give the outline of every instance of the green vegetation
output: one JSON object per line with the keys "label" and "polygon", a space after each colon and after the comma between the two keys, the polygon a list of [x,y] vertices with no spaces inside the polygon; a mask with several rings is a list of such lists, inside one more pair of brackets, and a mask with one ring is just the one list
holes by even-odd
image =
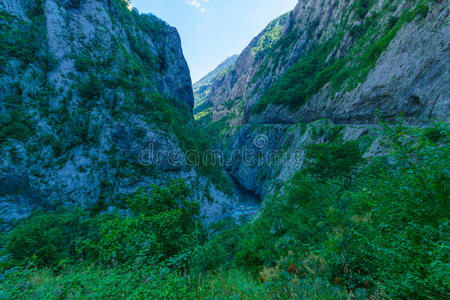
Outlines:
{"label": "green vegetation", "polygon": [[2,242],[0,289],[2,297],[61,298],[136,298],[205,299],[211,298],[270,299],[383,299],[442,299],[450,292],[448,205],[450,152],[448,148],[450,129],[447,124],[436,124],[425,129],[383,125],[380,135],[392,150],[387,156],[363,161],[358,142],[340,142],[339,136],[329,143],[311,146],[307,152],[307,166],[272,196],[259,217],[254,222],[239,226],[227,219],[204,229],[198,219],[198,204],[191,200],[190,189],[183,181],[175,181],[167,187],[154,186],[130,195],[123,204],[130,209],[128,214],[99,214],[79,209],[60,209],[48,212],[37,212],[3,235]]}
{"label": "green vegetation", "polygon": [[111,19],[125,27],[126,34],[130,43],[132,54],[136,54],[134,57],[139,60],[139,65],[147,69],[159,72],[164,72],[167,66],[165,54],[162,49],[156,49],[157,53],[151,48],[149,43],[145,39],[144,34],[150,35],[154,40],[162,40],[162,37],[167,34],[167,29],[168,25],[165,22],[150,14],[140,14],[135,11],[129,11],[126,2],[123,0],[115,0],[110,2],[113,8],[111,12]]}
{"label": "green vegetation", "polygon": [[2,143],[9,139],[13,139],[17,140],[24,141],[34,134],[34,130],[33,126],[34,122],[31,121],[31,117],[24,116],[18,113],[12,113],[8,115],[4,115],[0,114],[1,118],[0,123],[0,142]]}
{"label": "green vegetation", "polygon": [[201,127],[210,122],[211,118],[211,110],[212,104],[208,100],[214,80],[219,80],[225,76],[234,69],[233,67],[238,57],[239,56],[235,55],[228,58],[215,69],[193,85],[194,99],[194,107],[193,112],[195,120],[200,122]]}
{"label": "green vegetation", "polygon": [[149,266],[137,265],[127,267],[111,265],[103,268],[93,265],[81,264],[76,266],[64,265],[55,277],[54,269],[38,269],[32,267],[6,276],[16,278],[16,286],[7,286],[5,290],[0,291],[0,297],[7,297],[11,295],[20,295],[25,298],[66,299],[106,299],[237,299],[273,299],[275,295],[284,294],[285,298],[299,296],[303,299],[347,299],[345,291],[334,288],[329,283],[318,280],[314,281],[302,280],[298,285],[296,290],[292,289],[287,293],[274,285],[262,285],[247,272],[236,270],[229,270],[218,273],[195,276],[182,276],[167,267],[157,268]]}
{"label": "green vegetation", "polygon": [[89,233],[90,228],[89,223],[91,222],[86,213],[79,209],[75,209],[72,211],[60,210],[53,212],[44,213],[43,211],[35,211],[29,219],[16,226],[10,233],[5,246],[6,252],[14,254],[14,259],[18,262],[30,260],[38,266],[53,266],[66,259],[75,255],[76,251],[76,240],[93,233]]}
{"label": "green vegetation", "polygon": [[[203,85],[198,88],[194,88],[194,95],[195,101],[193,110],[194,118],[197,122],[198,121],[202,120],[202,122],[207,123],[209,121],[209,117],[211,117],[211,109],[213,105],[209,102],[207,101],[207,97],[209,94],[209,89],[212,87],[209,85]],[[208,120],[205,121],[204,117],[208,117]]]}
{"label": "green vegetation", "polygon": [[[197,121],[202,119],[206,117],[211,117],[212,114],[211,109],[212,108],[209,108],[202,110],[196,114],[194,115],[194,119]],[[207,122],[211,121],[209,120],[209,118]]]}
{"label": "green vegetation", "polygon": [[[140,189],[124,198],[107,199],[106,192],[93,207],[54,207],[33,212],[27,219],[0,225],[0,299],[105,299],[446,299],[450,293],[449,245],[450,129],[448,124],[435,123],[424,129],[382,124],[378,133],[390,152],[383,157],[362,158],[367,140],[343,141],[337,125],[327,141],[307,147],[305,167],[271,194],[256,220],[240,226],[230,219],[222,220],[207,227],[201,222],[194,188],[180,178],[168,184]],[[113,19],[125,24],[131,52],[117,43],[108,54],[96,56],[93,50],[100,45],[87,45],[85,52],[74,55],[75,67],[80,73],[58,110],[52,111],[48,103],[54,91],[41,86],[30,96],[20,82],[7,83],[8,95],[1,95],[0,144],[6,145],[5,140],[25,141],[36,154],[45,146],[51,146],[56,157],[62,160],[64,151],[78,145],[95,146],[101,133],[95,124],[99,107],[110,110],[112,118],[119,121],[133,116],[178,139],[183,150],[207,151],[229,129],[228,116],[206,126],[194,122],[187,106],[156,91],[153,77],[165,70],[167,61],[163,53],[153,53],[143,41],[143,32],[156,36],[167,34],[163,22],[151,16],[140,16],[125,9],[123,1],[111,1]],[[374,0],[359,0],[354,3],[358,17],[370,21],[352,28],[351,35],[358,37],[348,57],[336,60],[326,58],[342,37],[338,34],[329,42],[319,45],[296,63],[266,94],[255,108],[258,112],[271,103],[302,105],[328,82],[334,88],[342,86],[349,88],[364,78],[403,25],[429,12],[424,0],[415,9],[389,21],[376,43],[368,43],[368,37],[375,28],[368,15]],[[50,68],[50,58],[37,42],[44,32],[28,38],[27,31],[34,32],[34,27],[0,11],[0,24],[7,29],[0,31],[0,74],[16,62],[22,69],[44,67],[35,65],[38,60]],[[278,40],[280,28],[276,25],[257,44],[255,56],[278,55],[290,41]],[[118,167],[116,176],[138,177],[153,172],[122,159],[114,147],[107,154]],[[208,176],[222,189],[229,190],[231,184],[220,166],[204,164],[197,168],[198,174]],[[34,116],[28,112],[31,105],[40,106],[36,113],[45,115],[51,130],[31,141],[36,132]],[[39,18],[42,13],[42,1],[38,1],[29,18]],[[14,147],[9,154],[12,164],[18,161],[22,150]],[[135,136],[144,137],[146,130],[137,126]],[[207,107],[199,106],[200,114],[208,115]],[[105,179],[101,186],[102,194],[108,184]],[[40,176],[40,170],[33,170],[33,176]],[[89,172],[84,166],[79,166],[80,171]],[[115,205],[107,209],[106,203]]]}
{"label": "green vegetation", "polygon": [[265,30],[262,36],[258,38],[256,45],[252,49],[252,54],[257,58],[255,59],[260,59],[264,58],[267,54],[275,45],[280,38],[285,24],[288,18],[289,14],[290,13],[286,13],[270,23]]}
{"label": "green vegetation", "polygon": [[[29,17],[33,22],[25,22],[11,15],[4,11],[0,11],[0,47],[0,76],[12,71],[17,75],[14,81],[7,81],[3,82],[5,93],[0,96],[0,99],[2,111],[0,115],[0,145],[4,145],[6,140],[12,140],[25,141],[35,133],[35,121],[32,114],[23,103],[23,97],[26,96],[25,87],[19,78],[26,68],[30,66],[46,70],[51,69],[51,60],[46,48],[41,45],[45,43],[46,38],[45,25],[45,20],[39,12],[42,10],[42,3],[38,2],[36,6],[30,13]],[[41,82],[36,88],[36,94],[37,94],[45,83]],[[28,92],[30,97],[36,96]],[[40,75],[33,75],[38,79]]]}
{"label": "green vegetation", "polygon": [[360,19],[363,19],[368,13],[370,9],[373,5],[376,2],[372,0],[359,0],[355,2],[353,6],[356,11],[356,13]]}
{"label": "green vegetation", "polygon": [[273,85],[269,88],[261,99],[253,106],[252,110],[254,113],[263,111],[266,106],[271,103],[276,104],[286,104],[290,106],[299,106],[305,103],[307,99],[316,93],[330,78],[342,64],[341,60],[332,68],[327,68],[327,63],[326,61],[328,54],[337,42],[338,38],[336,38],[331,41],[317,48],[310,54],[302,58],[297,62]]}
{"label": "green vegetation", "polygon": [[40,62],[45,64],[48,60],[47,54],[44,47],[42,47],[42,41],[45,41],[45,20],[40,16],[32,16],[34,22],[26,22],[19,20],[15,17],[3,11],[0,11],[0,22],[2,29],[0,32],[0,59],[1,65],[0,72],[2,72],[8,60],[12,58],[16,59],[25,65],[34,62]]}
{"label": "green vegetation", "polygon": [[[386,25],[379,25],[379,16],[375,11],[370,17],[366,17],[369,10],[373,5],[375,1],[367,0],[358,0],[353,7],[364,22],[360,25],[342,28],[333,38],[314,47],[289,68],[287,72],[272,85],[252,108],[253,113],[260,113],[270,104],[283,104],[295,109],[305,104],[307,100],[329,84],[334,92],[344,87],[350,91],[366,79],[369,73],[375,66],[376,62],[389,45],[403,25],[414,20],[419,16],[427,16],[429,0],[416,1],[417,5],[414,9],[405,12],[398,18],[390,18]],[[347,30],[351,34],[355,41],[345,57],[337,59],[329,58],[330,53],[338,46]],[[292,31],[289,35],[280,40],[278,44],[274,46],[272,52],[267,55],[265,62],[276,56],[282,56],[283,49],[289,49],[290,41],[295,38],[296,32]],[[267,71],[267,64],[263,64],[253,78],[253,82]],[[378,37],[375,43],[371,43],[374,37]]]}
{"label": "green vegetation", "polygon": [[328,178],[334,178],[338,176],[344,178],[348,177],[350,173],[361,160],[361,155],[358,142],[354,141],[349,141],[351,142],[324,144],[314,144],[308,147],[308,156],[310,160],[307,163],[307,172],[318,179],[326,180]]}

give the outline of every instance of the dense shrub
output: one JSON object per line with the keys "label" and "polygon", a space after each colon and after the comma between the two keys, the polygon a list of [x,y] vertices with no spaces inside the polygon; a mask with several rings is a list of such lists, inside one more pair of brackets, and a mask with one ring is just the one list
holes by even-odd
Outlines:
{"label": "dense shrub", "polygon": [[98,76],[94,74],[90,74],[88,78],[85,79],[80,81],[78,85],[78,93],[79,95],[87,106],[87,107],[91,107],[93,105],[93,101],[98,100],[100,97],[102,92],[102,88],[103,86],[102,82],[98,77]]}
{"label": "dense shrub", "polygon": [[19,262],[23,262],[32,261],[36,264],[42,266],[52,266],[67,258],[74,258],[76,249],[76,240],[87,233],[89,229],[85,219],[86,215],[80,210],[72,211],[61,211],[46,213],[39,211],[35,212],[32,216],[20,223],[10,232],[5,245],[5,250],[12,255],[13,259]]}
{"label": "dense shrub", "polygon": [[191,193],[190,188],[182,181],[173,181],[171,185],[163,188],[154,185],[150,195],[146,196],[140,191],[133,197],[128,200],[131,209],[135,214],[146,218],[150,226],[151,232],[155,235],[159,252],[166,257],[170,257],[192,248],[198,240],[198,231],[201,225],[197,219],[199,212],[199,204],[189,198]]}
{"label": "dense shrub", "polygon": [[448,240],[449,236],[448,223],[448,201],[450,176],[448,166],[450,155],[447,145],[450,132],[447,125],[439,125],[434,128],[441,132],[444,142],[437,144],[428,138],[427,131],[404,128],[399,126],[386,130],[388,139],[396,151],[392,153],[392,158],[399,162],[389,168],[383,167],[376,164],[369,166],[369,175],[365,176],[359,190],[351,195],[355,215],[366,216],[366,220],[352,230],[348,238],[354,243],[351,252],[359,261],[369,262],[373,269],[367,276],[373,282],[380,279],[392,297],[413,298],[437,297],[448,293],[449,282],[443,273],[448,272]]}
{"label": "dense shrub", "polygon": [[108,263],[113,261],[123,264],[129,264],[137,261],[154,262],[170,260],[174,268],[184,268],[186,264],[186,256],[199,241],[200,224],[197,220],[199,209],[198,203],[189,199],[190,191],[187,185],[182,181],[174,181],[170,186],[164,187],[153,186],[151,191],[140,190],[128,198],[127,202],[133,215],[127,217],[116,215],[98,224],[99,236],[94,239],[86,239],[80,243],[78,250],[84,257]]}
{"label": "dense shrub", "polygon": [[[5,277],[0,282],[2,296],[20,295],[34,297],[65,297],[71,295],[95,298],[114,295],[147,297],[195,298],[239,295],[244,298],[348,299],[389,298],[400,299],[443,298],[449,293],[448,268],[449,255],[448,202],[450,174],[448,169],[450,154],[448,146],[450,130],[447,124],[436,124],[425,129],[385,125],[380,134],[392,152],[386,157],[373,158],[367,163],[362,160],[358,145],[353,142],[340,142],[336,138],[332,143],[309,147],[307,168],[298,173],[267,201],[264,209],[256,220],[241,227],[225,221],[209,228],[206,240],[197,221],[198,205],[190,200],[189,188],[183,181],[176,181],[166,187],[155,187],[132,194],[126,202],[131,211],[126,215],[99,215],[90,218],[81,210],[63,210],[47,213],[37,213],[19,224],[7,234],[0,262]],[[28,269],[10,267],[28,261]],[[189,274],[181,277],[175,270]],[[41,269],[47,265],[54,269]],[[80,258],[88,262],[78,263]]]}
{"label": "dense shrub", "polygon": [[4,10],[0,11],[0,25],[2,29],[0,32],[0,63],[1,61],[0,72],[1,72],[6,62],[7,62],[12,58],[16,59],[25,65],[32,64],[38,64],[42,63],[45,65],[49,59],[47,49],[41,45],[43,45],[42,41],[46,41],[45,22],[42,13],[43,2],[39,0],[37,4],[31,12],[30,18],[34,21],[32,22],[25,22],[11,15]]}
{"label": "dense shrub", "polygon": [[374,3],[374,1],[372,0],[357,0],[354,5],[356,10],[356,14],[362,19],[365,17]]}
{"label": "dense shrub", "polygon": [[0,141],[4,142],[7,139],[14,139],[24,141],[32,135],[33,135],[35,131],[33,126],[34,122],[31,119],[31,117],[24,116],[18,113],[13,113],[6,116],[0,121]]}
{"label": "dense shrub", "polygon": [[344,177],[348,177],[350,173],[360,161],[362,156],[358,141],[349,141],[342,143],[335,143],[329,144],[327,143],[310,145],[307,150],[309,159],[307,163],[306,172],[321,179],[332,178],[339,176]]}
{"label": "dense shrub", "polygon": [[203,244],[196,247],[190,265],[191,271],[194,273],[199,273],[207,271],[211,271],[232,266],[232,262],[235,254],[236,254],[236,246],[241,236],[241,233],[238,226],[236,225],[234,220],[230,218],[220,221],[209,228],[213,233],[211,237]]}
{"label": "dense shrub", "polygon": [[[394,298],[437,298],[448,293],[449,283],[444,274],[448,271],[448,214],[449,174],[448,165],[450,154],[447,145],[450,131],[447,125],[439,124],[425,130],[408,128],[400,126],[384,126],[384,134],[387,144],[395,150],[388,157],[372,160],[367,166],[357,172],[357,176],[349,179],[346,174],[356,167],[360,156],[358,147],[348,144],[341,147],[353,159],[340,159],[335,145],[322,145],[310,153],[310,165],[307,170],[296,175],[284,188],[284,196],[275,197],[261,217],[255,221],[251,237],[241,240],[238,247],[243,247],[246,254],[244,261],[253,266],[263,265],[273,267],[275,257],[287,256],[290,251],[295,254],[284,270],[291,268],[294,273],[299,269],[305,269],[313,276],[319,276],[332,282],[342,284],[355,291],[361,289],[373,292],[380,291]],[[263,248],[266,254],[269,249],[274,249],[272,257],[259,254],[258,250]],[[311,265],[311,257],[309,253],[314,253],[316,262]],[[352,181],[343,185],[342,177]],[[263,238],[268,244],[256,242]],[[306,273],[300,273],[296,276],[303,277]],[[243,259],[236,255],[238,261]],[[265,232],[263,236],[257,232]]]}
{"label": "dense shrub", "polygon": [[46,213],[38,211],[15,227],[9,234],[5,244],[5,251],[11,255],[16,262],[32,262],[40,266],[52,266],[66,259],[73,260],[79,257],[95,261],[109,262],[113,259],[121,263],[129,263],[137,259],[158,260],[164,260],[191,250],[198,243],[200,226],[197,220],[199,209],[198,203],[189,199],[190,191],[187,185],[181,181],[174,181],[169,187],[154,186],[151,192],[140,191],[129,197],[128,202],[131,210],[135,216],[125,217],[117,215],[99,215],[95,217],[89,217],[88,213],[80,209],[61,209]]}
{"label": "dense shrub", "polygon": [[[307,55],[301,58],[273,85],[267,90],[262,98],[252,108],[253,112],[260,112],[269,104],[285,104],[295,106],[299,106],[305,103],[308,97],[317,92],[317,86],[319,85],[315,76],[328,65],[325,61],[327,57],[328,49],[332,42],[317,48]],[[327,76],[321,75],[321,82]]]}

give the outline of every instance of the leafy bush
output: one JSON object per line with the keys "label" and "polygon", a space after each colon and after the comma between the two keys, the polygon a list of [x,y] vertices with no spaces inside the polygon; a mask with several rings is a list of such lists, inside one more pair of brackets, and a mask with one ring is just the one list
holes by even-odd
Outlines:
{"label": "leafy bush", "polygon": [[365,17],[374,3],[374,1],[372,0],[359,0],[355,2],[356,14],[362,19]]}
{"label": "leafy bush", "polygon": [[11,271],[6,274],[6,281],[0,281],[0,297],[5,298],[17,297],[43,299],[64,299],[68,298],[83,299],[120,299],[124,298],[135,299],[178,299],[195,298],[197,293],[192,294],[187,280],[169,269],[164,267],[145,266],[139,265],[102,267],[82,263],[75,266],[63,265],[57,277],[51,269],[37,269],[33,267]]}
{"label": "leafy bush", "polygon": [[76,240],[81,236],[87,234],[88,227],[85,220],[86,215],[79,210],[72,211],[61,211],[46,213],[42,211],[37,211],[30,217],[17,225],[9,234],[5,246],[5,250],[12,255],[13,259],[19,262],[27,262],[31,261],[40,266],[52,266],[69,257],[74,257],[76,249]]}
{"label": "leafy bush", "polygon": [[[382,133],[388,146],[394,149],[389,156],[373,159],[363,168],[358,145],[352,142],[327,144],[312,147],[308,154],[309,164],[305,170],[297,174],[281,188],[280,192],[267,202],[261,216],[252,223],[243,227],[237,238],[226,238],[229,243],[226,247],[232,253],[236,264],[259,274],[263,280],[290,291],[295,288],[290,283],[318,278],[347,288],[364,299],[372,295],[394,298],[439,298],[449,293],[449,282],[445,275],[448,271],[448,244],[450,233],[448,229],[448,200],[450,175],[448,168],[450,153],[447,145],[450,132],[447,124],[436,124],[427,129],[409,128],[401,126],[384,126]],[[214,240],[224,244],[219,234]],[[224,232],[224,239],[229,235]]]}
{"label": "leafy bush", "polygon": [[241,232],[233,219],[225,219],[211,226],[210,230],[214,230],[216,234],[212,235],[205,243],[196,247],[190,265],[191,271],[195,274],[207,271],[211,271],[223,268],[231,267],[232,265],[233,258],[236,252],[236,246],[241,236]]}
{"label": "leafy bush", "polygon": [[316,74],[325,68],[326,53],[327,45],[323,47],[319,47],[306,56],[302,58],[293,65],[280,79],[267,90],[262,98],[253,106],[252,110],[254,113],[261,112],[269,103],[278,104],[285,104],[295,106],[299,106],[305,103],[308,97],[317,92],[313,86],[318,85],[314,83],[315,79],[314,75]]}
{"label": "leafy bush", "polygon": [[100,98],[103,85],[101,80],[94,74],[89,74],[89,77],[81,81],[80,82],[78,86],[78,92],[79,96],[83,99],[86,104],[89,108],[93,103],[91,102]]}
{"label": "leafy bush", "polygon": [[14,139],[24,141],[34,134],[35,131],[33,127],[33,123],[30,119],[32,118],[25,118],[17,114],[11,114],[1,121],[0,126],[0,141],[3,141],[7,139]]}
{"label": "leafy bush", "polygon": [[[189,200],[189,188],[183,181],[176,181],[166,187],[153,187],[148,191],[141,190],[127,199],[132,215],[100,215],[90,218],[80,210],[37,213],[19,224],[6,235],[5,251],[12,254],[13,263],[2,253],[0,267],[5,275],[0,282],[1,296],[44,297],[50,298],[69,297],[149,297],[182,299],[216,297],[266,298],[339,299],[397,298],[401,299],[442,298],[449,293],[449,255],[448,202],[450,174],[448,169],[450,154],[448,146],[450,130],[447,124],[436,124],[426,129],[386,125],[380,133],[392,151],[388,157],[373,158],[363,167],[358,145],[352,142],[335,142],[312,147],[308,154],[308,168],[297,174],[269,199],[259,218],[241,227],[225,221],[209,228],[210,239],[203,240],[196,219],[199,207]],[[20,262],[29,262],[28,268],[10,268]],[[80,264],[79,257],[88,261]],[[182,277],[175,270],[186,273]],[[46,265],[53,269],[41,268]]]}
{"label": "leafy bush", "polygon": [[309,160],[307,163],[306,171],[312,175],[322,179],[331,178],[339,176],[344,177],[348,177],[350,173],[360,161],[362,157],[358,141],[347,141],[349,142],[328,144],[328,143],[310,145],[307,149]]}
{"label": "leafy bush", "polygon": [[31,10],[34,15],[31,16],[34,22],[24,22],[4,11],[0,11],[0,22],[2,29],[0,32],[0,61],[5,62],[12,58],[15,58],[26,65],[38,62],[47,61],[48,55],[47,49],[42,47],[42,41],[46,39],[45,34],[45,21],[42,16],[42,1],[38,1],[35,10]]}
{"label": "leafy bush", "polygon": [[386,137],[395,149],[391,157],[399,162],[390,169],[371,164],[369,174],[365,177],[363,187],[351,196],[355,207],[355,215],[368,215],[367,221],[361,223],[353,230],[348,238],[356,243],[351,251],[355,257],[371,262],[373,273],[366,275],[373,281],[380,280],[393,298],[424,298],[448,294],[449,283],[442,272],[448,272],[448,251],[446,251],[449,236],[448,225],[448,200],[450,176],[448,166],[450,155],[449,148],[444,146],[448,141],[450,132],[447,125],[437,125],[444,139],[443,144],[437,144],[429,140],[425,131],[402,127],[386,128]]}
{"label": "leafy bush", "polygon": [[182,181],[173,181],[167,188],[163,187],[153,186],[152,193],[146,197],[140,190],[133,198],[127,199],[131,209],[136,215],[147,217],[150,223],[150,227],[155,235],[161,254],[169,257],[191,248],[197,240],[196,235],[199,228],[200,224],[197,220],[199,213],[199,204],[189,198],[191,192],[186,183]]}
{"label": "leafy bush", "polygon": [[95,63],[89,56],[85,55],[80,55],[75,57],[75,61],[74,65],[76,69],[80,72],[86,72],[90,70],[91,68],[95,66]]}
{"label": "leafy bush", "polygon": [[190,191],[187,185],[182,181],[175,181],[167,187],[153,186],[151,191],[139,190],[128,198],[127,202],[134,216],[125,217],[117,216],[99,224],[99,235],[98,239],[84,240],[78,250],[86,257],[97,259],[107,264],[113,260],[122,264],[129,264],[137,261],[165,261],[171,258],[175,268],[184,268],[186,263],[184,255],[190,252],[199,241],[200,223],[196,220],[199,213],[199,204],[189,199]]}
{"label": "leafy bush", "polygon": [[97,259],[98,258],[105,263],[126,263],[133,262],[137,259],[144,259],[151,261],[154,256],[158,254],[156,250],[156,238],[149,225],[147,220],[143,217],[129,218],[116,217],[112,219],[100,224],[100,236],[98,240],[85,240],[78,249],[78,253],[83,253],[85,257]]}

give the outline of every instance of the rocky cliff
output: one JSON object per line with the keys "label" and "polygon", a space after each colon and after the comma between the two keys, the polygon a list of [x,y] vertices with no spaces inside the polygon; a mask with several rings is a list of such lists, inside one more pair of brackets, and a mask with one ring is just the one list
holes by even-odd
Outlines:
{"label": "rocky cliff", "polygon": [[234,55],[229,57],[217,67],[193,85],[194,99],[194,115],[197,120],[211,114],[210,113],[210,109],[211,105],[207,100],[210,94],[212,84],[217,77],[222,76],[229,70],[232,68],[235,63],[238,56]]}
{"label": "rocky cliff", "polygon": [[26,216],[34,207],[50,207],[58,203],[82,205],[102,209],[114,206],[120,207],[127,194],[153,183],[164,183],[173,178],[181,177],[196,183],[195,194],[199,201],[206,201],[203,210],[204,215],[222,214],[224,208],[216,203],[208,205],[202,188],[207,188],[220,201],[228,201],[225,195],[211,186],[208,180],[197,175],[196,169],[189,166],[182,151],[193,146],[186,136],[192,136],[193,119],[191,114],[194,101],[189,70],[181,49],[180,37],[175,29],[153,15],[143,15],[132,9],[129,2],[121,0],[31,0],[25,1],[7,0],[0,3],[0,76],[2,84],[0,88],[0,149],[0,203],[4,215],[10,218]]}
{"label": "rocky cliff", "polygon": [[278,18],[269,24],[266,29],[253,39],[247,48],[240,54],[232,68],[226,73],[219,76],[212,82],[209,95],[206,101],[213,105],[213,119],[216,121],[231,114],[236,116],[240,119],[242,118],[243,110],[242,104],[246,102],[244,98],[249,84],[261,61],[275,45],[282,36],[282,31],[288,20],[288,14]]}
{"label": "rocky cliff", "polygon": [[[244,186],[264,196],[280,182],[289,178],[302,167],[305,155],[304,151],[306,144],[319,143],[339,137],[345,139],[371,140],[374,144],[363,147],[369,157],[380,151],[371,129],[382,117],[388,121],[402,115],[410,125],[425,125],[433,119],[449,122],[449,78],[450,46],[449,5],[446,1],[328,0],[301,0],[293,11],[271,23],[239,56],[233,69],[213,82],[208,100],[213,106],[213,121],[227,120],[229,129],[222,146],[228,157],[233,156],[234,164],[228,168]],[[280,158],[276,166],[256,163],[262,156],[279,152]],[[250,160],[242,155],[242,149],[247,150]],[[266,45],[263,51],[259,50],[262,44]]]}

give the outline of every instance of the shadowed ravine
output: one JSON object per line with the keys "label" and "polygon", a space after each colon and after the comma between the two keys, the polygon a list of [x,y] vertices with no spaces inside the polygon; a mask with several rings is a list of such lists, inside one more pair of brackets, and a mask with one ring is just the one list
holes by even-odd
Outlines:
{"label": "shadowed ravine", "polygon": [[233,218],[239,222],[244,223],[251,220],[258,212],[261,206],[261,198],[256,194],[254,192],[243,187],[235,177],[229,176],[232,178],[235,188],[237,194],[239,198],[239,201],[235,209],[232,213]]}
{"label": "shadowed ravine", "polygon": [[[0,0],[0,237],[0,299],[259,299],[333,299],[338,300],[405,299],[450,299],[450,230],[448,196],[450,192],[450,8],[448,0],[320,0],[248,1],[26,0]],[[257,36],[248,36],[248,46],[229,58],[192,86],[192,77],[235,47],[245,35],[259,29],[271,12],[275,18]],[[293,6],[291,11],[276,18],[283,2]],[[177,29],[155,15],[176,21]],[[211,33],[189,29],[206,27]]]}

